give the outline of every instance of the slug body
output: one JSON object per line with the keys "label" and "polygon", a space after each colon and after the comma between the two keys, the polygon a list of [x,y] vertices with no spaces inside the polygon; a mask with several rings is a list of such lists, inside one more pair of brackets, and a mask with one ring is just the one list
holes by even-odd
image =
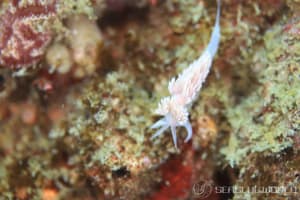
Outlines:
{"label": "slug body", "polygon": [[199,93],[203,83],[208,75],[210,68],[212,64],[213,58],[218,50],[220,38],[220,27],[219,23],[220,13],[220,0],[218,0],[218,6],[216,18],[214,27],[211,36],[210,41],[208,45],[200,57],[190,64],[177,78],[173,77],[170,81],[168,87],[169,93],[170,91],[170,96],[163,98],[160,102],[157,108],[154,113],[165,116],[159,120],[150,127],[153,129],[159,128],[155,134],[150,138],[152,139],[162,134],[166,130],[170,127],[175,147],[177,148],[177,144],[176,127],[180,126],[184,127],[187,131],[187,136],[185,142],[189,141],[192,136],[192,128],[191,124],[188,119],[189,115],[188,110],[194,101],[197,97]]}

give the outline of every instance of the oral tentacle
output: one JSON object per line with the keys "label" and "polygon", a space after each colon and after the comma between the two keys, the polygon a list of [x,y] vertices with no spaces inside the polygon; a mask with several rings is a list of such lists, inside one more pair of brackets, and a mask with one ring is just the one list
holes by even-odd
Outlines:
{"label": "oral tentacle", "polygon": [[165,118],[163,118],[161,119],[156,122],[149,128],[154,129],[155,129],[160,127],[166,125],[166,121]]}
{"label": "oral tentacle", "polygon": [[177,149],[177,141],[176,130],[176,126],[171,126],[171,130],[173,141],[174,144],[176,149]]}
{"label": "oral tentacle", "polygon": [[191,122],[187,122],[184,126],[187,132],[187,136],[185,140],[184,141],[185,143],[189,141],[192,137],[193,134],[192,127],[190,123]]}
{"label": "oral tentacle", "polygon": [[166,125],[162,127],[157,131],[156,132],[151,138],[151,140],[162,134],[168,127],[167,125]]}

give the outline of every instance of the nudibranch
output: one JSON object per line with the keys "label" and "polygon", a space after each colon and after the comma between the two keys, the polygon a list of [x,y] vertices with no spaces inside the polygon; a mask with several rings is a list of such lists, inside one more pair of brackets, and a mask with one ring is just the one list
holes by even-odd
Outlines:
{"label": "nudibranch", "polygon": [[156,132],[151,138],[152,139],[162,134],[166,130],[170,127],[175,147],[177,148],[177,144],[176,127],[184,127],[187,131],[187,136],[185,142],[189,141],[192,136],[192,127],[189,121],[189,113],[188,111],[191,106],[193,102],[197,97],[204,82],[210,70],[212,64],[213,58],[218,50],[220,38],[220,27],[219,23],[220,19],[220,10],[221,4],[220,0],[217,0],[218,5],[214,28],[208,45],[200,57],[190,64],[177,78],[173,77],[170,81],[168,87],[169,93],[170,91],[170,96],[162,98],[159,103],[158,107],[155,111],[156,114],[165,116],[159,120],[150,127],[153,129],[159,128]]}

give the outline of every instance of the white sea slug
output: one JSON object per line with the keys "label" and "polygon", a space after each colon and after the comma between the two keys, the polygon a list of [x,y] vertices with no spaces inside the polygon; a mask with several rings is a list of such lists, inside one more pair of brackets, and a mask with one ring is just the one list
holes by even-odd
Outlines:
{"label": "white sea slug", "polygon": [[219,45],[220,37],[220,28],[219,24],[220,12],[220,0],[217,0],[218,4],[217,13],[214,27],[211,36],[210,41],[208,45],[205,50],[199,58],[189,65],[177,78],[173,77],[170,81],[168,87],[169,93],[170,91],[170,96],[163,98],[160,102],[157,109],[156,108],[155,113],[159,115],[163,115],[164,117],[152,125],[151,128],[159,128],[155,134],[150,138],[152,139],[162,134],[166,130],[170,127],[175,147],[177,148],[177,144],[176,127],[181,126],[185,127],[187,131],[187,136],[185,142],[189,141],[192,136],[192,127],[188,119],[189,115],[188,109],[190,108],[193,102],[197,97],[201,88],[203,83],[208,75],[214,57],[217,51]]}

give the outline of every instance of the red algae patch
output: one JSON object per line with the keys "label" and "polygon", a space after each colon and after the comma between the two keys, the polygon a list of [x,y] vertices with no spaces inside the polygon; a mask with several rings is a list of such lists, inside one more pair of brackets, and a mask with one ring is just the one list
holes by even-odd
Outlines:
{"label": "red algae patch", "polygon": [[45,29],[42,22],[56,14],[55,1],[47,1],[47,3],[36,0],[32,2],[25,3],[15,0],[13,0],[7,7],[0,17],[0,65],[14,69],[17,68],[27,67],[38,62],[44,54],[45,49],[51,40],[52,36],[51,32]]}

